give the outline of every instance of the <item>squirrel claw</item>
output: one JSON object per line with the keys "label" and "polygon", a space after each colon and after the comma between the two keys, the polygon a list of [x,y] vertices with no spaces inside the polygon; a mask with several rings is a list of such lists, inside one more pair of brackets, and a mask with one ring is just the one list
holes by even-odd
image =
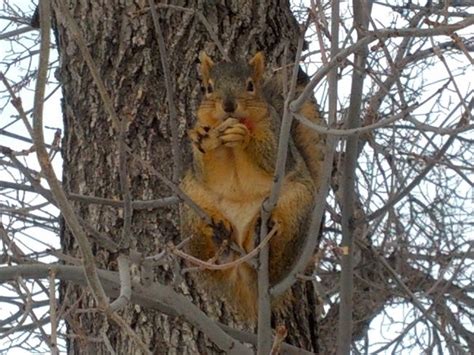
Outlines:
{"label": "squirrel claw", "polygon": [[221,245],[224,241],[224,240],[228,240],[230,239],[233,232],[233,229],[231,225],[228,221],[221,220],[217,221],[218,220],[213,219],[211,224],[210,227],[212,228],[213,232],[213,237],[212,235],[213,240],[217,245]]}
{"label": "squirrel claw", "polygon": [[212,150],[216,148],[222,144],[218,136],[218,132],[214,129],[208,126],[198,126],[195,128],[190,130],[188,134],[191,140],[198,150],[202,153]]}
{"label": "squirrel claw", "polygon": [[[278,219],[275,219],[272,215],[267,222],[267,233],[269,233],[276,225],[277,233],[277,235],[280,229],[281,224]],[[256,221],[255,224],[255,233],[258,237],[260,234],[260,232],[262,220],[260,216],[259,216]]]}

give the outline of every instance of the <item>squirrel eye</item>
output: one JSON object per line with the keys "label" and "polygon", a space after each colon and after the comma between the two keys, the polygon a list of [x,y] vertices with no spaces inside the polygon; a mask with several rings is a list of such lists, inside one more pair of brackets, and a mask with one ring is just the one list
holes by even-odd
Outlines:
{"label": "squirrel eye", "polygon": [[212,83],[208,83],[206,90],[208,94],[212,93],[213,91],[213,87]]}
{"label": "squirrel eye", "polygon": [[249,80],[247,84],[247,91],[252,92],[254,92],[254,84],[252,80]]}

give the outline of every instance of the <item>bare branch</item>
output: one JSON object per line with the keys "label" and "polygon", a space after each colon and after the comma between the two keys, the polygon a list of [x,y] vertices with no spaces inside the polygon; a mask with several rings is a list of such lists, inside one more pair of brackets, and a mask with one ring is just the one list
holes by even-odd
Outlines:
{"label": "bare branch", "polygon": [[110,308],[112,311],[116,311],[126,306],[130,300],[132,291],[131,286],[130,269],[128,257],[123,255],[120,255],[117,260],[119,270],[120,280],[120,293],[119,297],[110,304]]}
{"label": "bare branch", "polygon": [[51,351],[53,355],[58,355],[59,353],[57,342],[57,328],[56,307],[57,309],[56,300],[56,289],[55,278],[56,280],[55,274],[52,269],[49,276],[49,288],[50,308],[51,330],[51,335],[50,339],[51,345]]}
{"label": "bare branch", "polygon": [[[195,326],[202,331],[219,347],[230,354],[251,354],[250,349],[246,347],[225,333],[221,328],[208,318],[204,314],[199,308],[191,303],[187,298],[182,295],[178,294],[170,287],[162,285],[156,282],[145,288],[137,283],[132,282],[132,302],[140,304],[147,307],[156,308],[164,312],[173,316],[182,316]],[[13,279],[21,275],[23,278],[45,278],[50,269],[55,271],[58,278],[80,284],[85,285],[85,271],[80,267],[60,265],[24,265],[20,266],[16,266],[0,268],[0,283]],[[110,296],[116,296],[120,283],[118,273],[102,270],[98,270],[98,274],[105,289]]]}
{"label": "bare branch", "polygon": [[171,143],[174,168],[173,173],[173,180],[176,184],[181,177],[182,171],[182,159],[179,146],[179,139],[178,132],[176,107],[174,101],[174,92],[171,85],[171,76],[167,60],[168,57],[166,53],[166,49],[162,32],[155,6],[153,0],[148,0],[152,16],[160,52],[160,57],[164,75],[169,112],[169,120],[171,129],[172,139]]}
{"label": "bare branch", "polygon": [[[341,200],[342,217],[341,266],[340,289],[340,303],[337,342],[337,354],[349,354],[351,346],[353,314],[353,242],[355,235],[355,227],[354,223],[355,217],[354,203],[356,167],[358,158],[358,135],[347,137],[345,148],[341,178],[342,195]],[[345,124],[346,128],[351,129],[359,127],[365,72],[368,50],[366,46],[362,46],[355,54],[354,62],[355,66],[352,77],[349,112]],[[362,0],[353,0],[354,20],[353,25],[357,31],[357,38],[361,41],[362,32],[367,29],[371,10],[371,6],[369,2]]]}
{"label": "bare branch", "polygon": [[40,1],[41,44],[39,68],[35,94],[33,132],[35,145],[39,163],[51,189],[53,195],[68,225],[79,244],[84,258],[83,263],[87,280],[99,305],[105,308],[108,304],[108,300],[100,282],[95,264],[95,260],[85,233],[77,218],[73,209],[69,203],[60,183],[57,179],[54,171],[49,160],[48,154],[44,146],[43,127],[42,119],[43,111],[44,95],[49,55],[49,44],[51,13],[50,4],[48,0]]}

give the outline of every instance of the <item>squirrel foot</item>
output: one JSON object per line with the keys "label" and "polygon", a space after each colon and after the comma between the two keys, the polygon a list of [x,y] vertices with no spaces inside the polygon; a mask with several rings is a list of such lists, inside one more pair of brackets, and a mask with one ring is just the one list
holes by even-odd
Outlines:
{"label": "squirrel foot", "polygon": [[[282,224],[280,219],[272,214],[272,216],[268,219],[267,224],[267,233],[268,233],[274,228],[276,228],[276,234],[280,234]],[[258,236],[260,235],[261,224],[262,222],[261,216],[259,216],[256,221],[255,224],[255,235]]]}
{"label": "squirrel foot", "polygon": [[221,245],[225,240],[229,240],[231,237],[233,232],[233,228],[230,222],[226,220],[222,219],[217,220],[217,219],[212,218],[212,223],[208,226],[212,228],[212,238],[215,244],[217,245]]}
{"label": "squirrel foot", "polygon": [[233,228],[230,222],[226,220],[220,219],[219,220],[213,219],[212,224],[208,226],[212,229],[212,239],[214,243],[218,249],[215,255],[212,259],[217,264],[227,263],[227,262],[231,261],[231,257],[232,251],[231,251]]}

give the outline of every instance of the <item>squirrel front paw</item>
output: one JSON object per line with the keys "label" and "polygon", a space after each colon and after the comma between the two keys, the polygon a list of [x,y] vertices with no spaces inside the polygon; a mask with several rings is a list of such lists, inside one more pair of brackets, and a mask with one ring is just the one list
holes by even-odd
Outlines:
{"label": "squirrel front paw", "polygon": [[224,219],[218,219],[212,218],[212,222],[209,226],[212,230],[212,239],[216,246],[220,246],[225,240],[230,241],[233,232],[233,228],[231,224],[228,220]]}
{"label": "squirrel front paw", "polygon": [[219,137],[220,132],[215,129],[208,126],[197,126],[189,131],[188,134],[193,144],[200,152],[204,153],[211,150],[215,149],[222,144],[222,143]]}
{"label": "squirrel front paw", "polygon": [[222,145],[226,147],[233,148],[240,146],[246,146],[250,139],[249,130],[246,125],[241,123],[236,118],[229,118],[216,127],[212,127],[204,125],[197,126],[189,131],[188,134],[193,144],[202,154],[215,149]]}
{"label": "squirrel front paw", "polygon": [[248,143],[250,139],[249,131],[246,125],[239,123],[234,123],[224,130],[220,136],[223,145],[227,147],[234,148],[239,146],[243,146],[245,147]]}
{"label": "squirrel front paw", "polygon": [[210,229],[212,237],[211,236],[215,249],[215,254],[210,260],[218,264],[225,263],[231,261],[231,257],[232,251],[231,252],[232,240],[233,228],[231,224],[228,220],[224,219],[217,219],[213,218],[211,224],[207,226]]}

